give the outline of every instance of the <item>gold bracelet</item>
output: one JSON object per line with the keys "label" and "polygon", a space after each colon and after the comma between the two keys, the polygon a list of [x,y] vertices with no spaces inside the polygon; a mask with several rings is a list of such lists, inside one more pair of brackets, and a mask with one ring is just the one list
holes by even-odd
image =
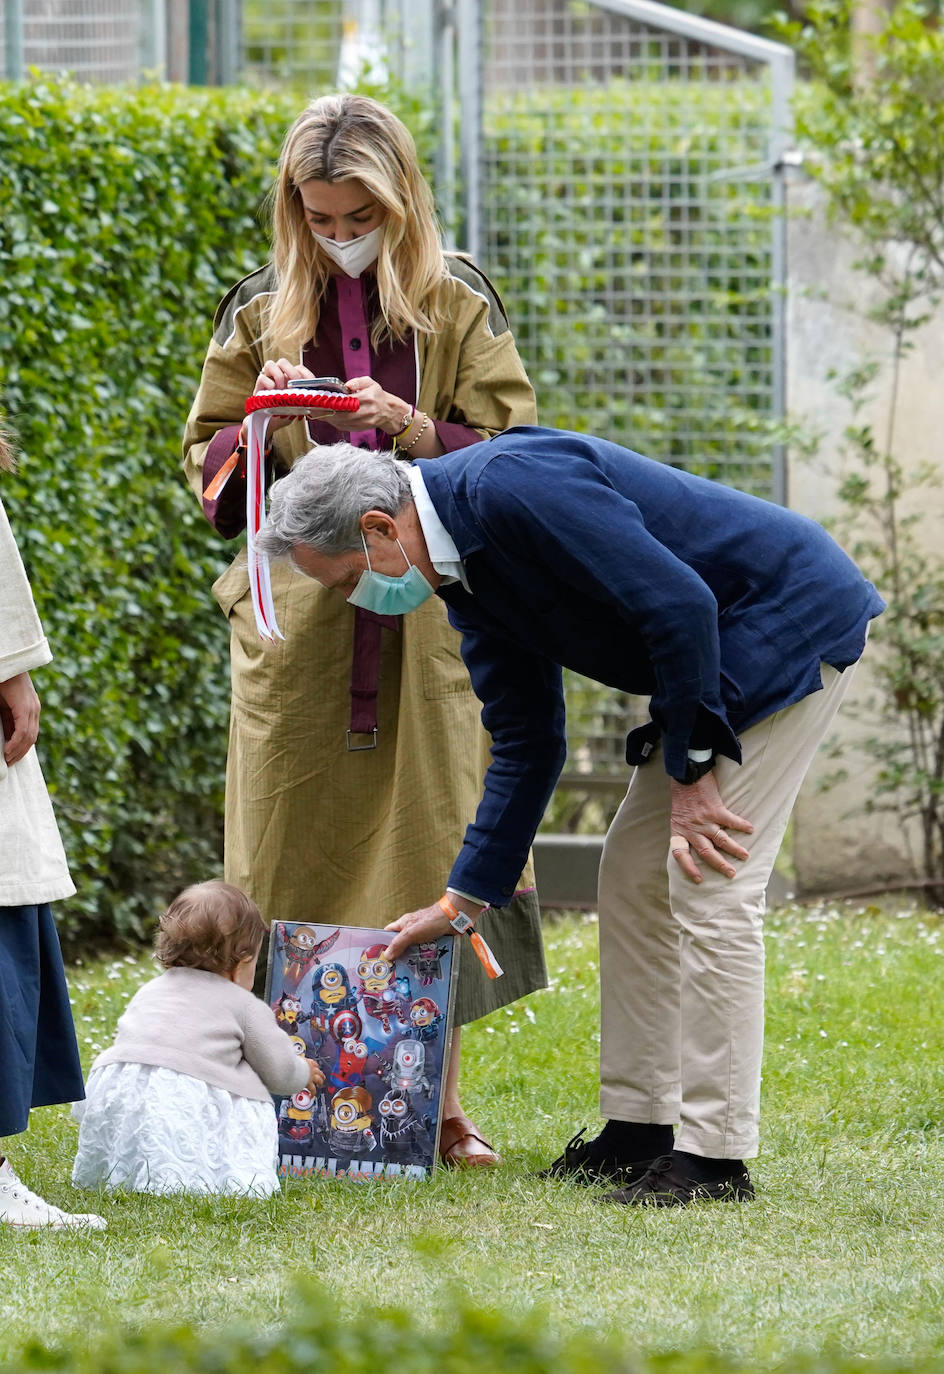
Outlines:
{"label": "gold bracelet", "polygon": [[412,439],[408,444],[402,445],[397,444],[404,452],[408,452],[414,447],[431,423],[428,415],[425,415],[423,422]]}

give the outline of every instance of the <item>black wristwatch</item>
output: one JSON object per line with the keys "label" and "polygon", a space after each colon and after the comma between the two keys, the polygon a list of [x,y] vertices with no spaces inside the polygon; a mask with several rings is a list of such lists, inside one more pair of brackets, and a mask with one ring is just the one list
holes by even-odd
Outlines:
{"label": "black wristwatch", "polygon": [[[703,750],[690,750],[686,765],[686,772],[684,778],[680,780],[684,785],[692,785],[709,772],[715,767],[716,759],[713,751]],[[698,757],[692,757],[693,753]]]}

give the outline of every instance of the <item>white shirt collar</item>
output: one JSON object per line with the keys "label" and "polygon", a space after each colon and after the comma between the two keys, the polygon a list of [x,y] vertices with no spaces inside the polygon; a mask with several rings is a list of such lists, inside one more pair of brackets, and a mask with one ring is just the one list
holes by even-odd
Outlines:
{"label": "white shirt collar", "polygon": [[448,585],[458,581],[466,591],[470,591],[458,550],[451,536],[439,517],[426,488],[420,466],[412,464],[408,472],[415,505],[432,566]]}

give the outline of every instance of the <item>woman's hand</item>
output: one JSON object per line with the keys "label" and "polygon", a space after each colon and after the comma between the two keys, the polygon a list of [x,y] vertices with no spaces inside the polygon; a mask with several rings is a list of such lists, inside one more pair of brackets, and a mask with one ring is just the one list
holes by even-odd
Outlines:
{"label": "woman's hand", "polygon": [[357,397],[359,404],[358,412],[318,412],[317,419],[326,421],[340,431],[379,429],[391,437],[404,429],[404,419],[412,410],[411,404],[385,392],[374,378],[365,376],[351,379],[346,383],[349,393]]}
{"label": "woman's hand", "polygon": [[702,882],[702,875],[695,861],[695,856],[730,879],[736,875],[736,869],[726,860],[725,855],[741,860],[747,860],[750,853],[728,835],[727,828],[749,834],[753,832],[753,824],[727,809],[722,798],[713,772],[709,772],[693,784],[687,786],[671,779],[671,821],[670,850],[686,877],[695,884]]}
{"label": "woman's hand", "polygon": [[[258,375],[254,389],[254,395],[269,390],[290,390],[293,381],[314,379],[314,374],[303,365],[295,364],[284,358],[267,361]],[[338,412],[321,409],[313,409],[289,415],[271,415],[269,422],[269,432],[290,424],[299,418],[305,418],[335,421],[339,416]],[[248,432],[248,416],[243,422],[240,432],[240,442],[246,444]],[[345,428],[350,428],[350,412],[344,412],[339,415],[345,422]]]}
{"label": "woman's hand", "polygon": [[309,1069],[308,1089],[313,1095],[318,1087],[322,1086],[325,1080],[324,1073],[316,1061],[306,1057],[305,1062]]}
{"label": "woman's hand", "polygon": [[3,751],[5,761],[10,767],[20,760],[35,743],[39,731],[40,702],[28,673],[24,672],[0,683],[0,746],[5,735],[6,741]]}

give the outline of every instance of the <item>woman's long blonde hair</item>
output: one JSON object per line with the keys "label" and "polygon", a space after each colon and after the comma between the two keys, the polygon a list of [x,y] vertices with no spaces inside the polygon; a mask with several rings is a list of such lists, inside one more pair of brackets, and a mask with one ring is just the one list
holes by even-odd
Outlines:
{"label": "woman's long blonde hair", "polygon": [[438,233],[432,194],[420,171],[414,141],[402,122],[380,103],[361,95],[327,95],[311,103],[298,117],[285,138],[280,155],[278,177],[270,195],[276,291],[269,301],[264,339],[301,345],[315,335],[332,263],[319,249],[307,222],[298,186],[312,179],[332,183],[357,180],[367,188],[385,212],[383,238],[375,268],[382,314],[372,328],[371,341],[375,348],[381,341],[403,341],[409,332],[434,333],[443,321],[439,294],[447,271]]}

